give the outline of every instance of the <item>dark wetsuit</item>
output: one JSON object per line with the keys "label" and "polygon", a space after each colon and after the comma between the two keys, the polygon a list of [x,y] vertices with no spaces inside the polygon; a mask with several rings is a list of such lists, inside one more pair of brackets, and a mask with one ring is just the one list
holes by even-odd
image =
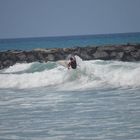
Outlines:
{"label": "dark wetsuit", "polygon": [[77,67],[77,65],[76,60],[72,60],[70,63],[71,68],[76,69]]}

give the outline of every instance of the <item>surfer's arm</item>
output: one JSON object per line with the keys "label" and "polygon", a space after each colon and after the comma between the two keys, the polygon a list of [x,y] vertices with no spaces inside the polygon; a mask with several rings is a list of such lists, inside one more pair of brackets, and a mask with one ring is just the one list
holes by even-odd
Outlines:
{"label": "surfer's arm", "polygon": [[70,69],[71,63],[70,61],[67,66],[68,66],[68,69]]}

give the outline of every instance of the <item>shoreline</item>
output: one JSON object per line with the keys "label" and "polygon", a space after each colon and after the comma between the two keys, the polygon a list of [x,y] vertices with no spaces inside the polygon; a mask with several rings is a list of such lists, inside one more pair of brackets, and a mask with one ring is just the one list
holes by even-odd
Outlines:
{"label": "shoreline", "polygon": [[39,62],[56,61],[61,60],[65,60],[69,54],[72,54],[77,55],[83,59],[84,60],[94,60],[98,59],[103,60],[109,60],[126,61],[131,62],[140,61],[140,44],[129,44],[129,43],[125,45],[114,45],[96,46],[79,47],[71,48],[56,48],[50,49],[38,48],[30,51],[14,50],[9,50],[0,52],[0,69],[8,68],[8,67],[13,65],[17,63],[29,63],[37,61]]}

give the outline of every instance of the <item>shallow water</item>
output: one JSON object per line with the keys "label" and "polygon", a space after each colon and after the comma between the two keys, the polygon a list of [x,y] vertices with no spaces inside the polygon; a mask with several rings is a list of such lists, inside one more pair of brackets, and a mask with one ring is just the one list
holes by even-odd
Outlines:
{"label": "shallow water", "polygon": [[98,89],[82,91],[53,91],[53,89],[43,88],[39,89],[10,90],[4,89],[0,90],[0,139],[5,140],[3,139],[25,140],[23,139],[34,140],[73,140],[87,139],[112,140],[125,140],[140,139],[140,132],[139,134],[140,127],[140,98],[139,89]]}
{"label": "shallow water", "polygon": [[74,140],[128,140],[140,140],[140,135],[139,131],[140,129],[140,76],[139,78],[140,70],[140,63],[130,62],[104,61],[100,60],[82,61],[77,55],[76,57],[78,64],[77,70],[68,70],[56,62],[22,64],[18,64],[0,71],[0,140]]}

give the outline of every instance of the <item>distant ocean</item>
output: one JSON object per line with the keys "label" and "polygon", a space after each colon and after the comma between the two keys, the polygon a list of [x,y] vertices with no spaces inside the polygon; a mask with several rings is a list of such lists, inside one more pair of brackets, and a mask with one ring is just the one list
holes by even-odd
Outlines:
{"label": "distant ocean", "polygon": [[[56,62],[39,63],[39,62],[16,64],[6,69],[0,70],[0,140],[140,140],[140,62],[131,62],[109,61],[97,60],[83,61],[79,56],[75,56],[79,67],[75,70],[71,69],[69,70]],[[117,44],[140,43],[140,33],[131,33],[127,34],[95,35],[82,36],[60,37],[38,38],[16,39],[0,39],[0,51],[9,50],[31,50],[35,48],[54,48],[83,46],[95,46]]]}
{"label": "distant ocean", "polygon": [[50,37],[32,38],[27,38],[9,39],[0,39],[0,51],[9,50],[16,50],[14,49],[21,50],[31,50],[37,48],[63,48],[74,47],[78,46],[83,47],[90,45],[91,46],[110,45],[119,44],[136,43],[140,43],[140,33],[122,33],[120,34],[113,34],[95,35],[89,35],[73,36],[55,37]]}

